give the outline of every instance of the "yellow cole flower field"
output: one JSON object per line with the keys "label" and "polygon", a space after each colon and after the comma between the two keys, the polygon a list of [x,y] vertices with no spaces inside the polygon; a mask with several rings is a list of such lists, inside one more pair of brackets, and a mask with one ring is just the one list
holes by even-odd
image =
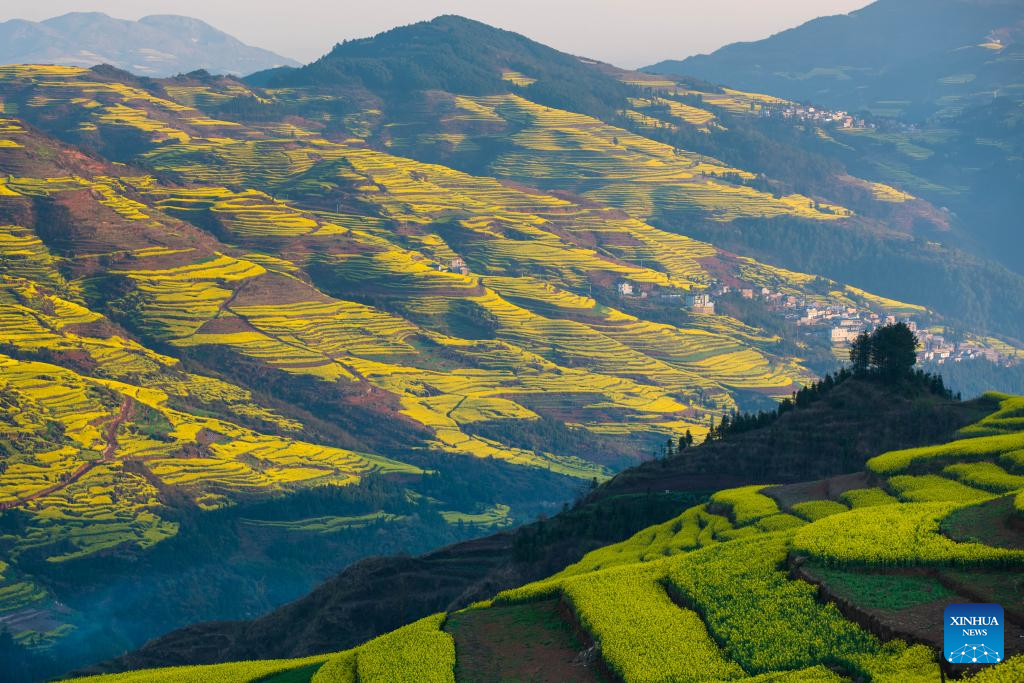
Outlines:
{"label": "yellow cole flower field", "polygon": [[[756,173],[646,136],[666,126],[716,132],[725,118],[785,102],[751,92],[696,93],[661,77],[646,79],[626,112],[646,133],[529,101],[534,75],[509,68],[499,74],[510,91],[483,97],[433,92],[439,123],[409,132],[390,124],[384,103],[349,102],[299,89],[258,89],[231,78],[122,83],[104,70],[19,64],[0,67],[0,199],[22,211],[0,225],[0,434],[8,456],[0,473],[0,504],[27,520],[0,572],[0,610],[42,601],[46,592],[16,568],[17,557],[55,563],[150,547],[178,533],[168,500],[210,511],[321,486],[349,487],[377,474],[400,486],[460,458],[479,458],[590,482],[690,431],[699,441],[723,412],[783,398],[813,377],[809,353],[730,313],[687,310],[685,297],[726,282],[879,314],[929,314],[922,308],[837,282],[739,257],[665,227],[666,217],[718,222],[787,216],[842,229],[854,212],[819,198],[759,191]],[[926,538],[919,558],[898,547],[877,561],[900,565],[929,562],[949,551],[935,530],[946,512],[1019,492],[1023,449],[1009,407],[945,446],[881,455],[869,467],[884,484],[843,493],[841,499],[781,506],[760,486],[717,493],[709,504],[591,555],[545,584],[603,644],[608,668],[629,680],[647,680],[668,664],[681,680],[742,680],[778,670],[794,681],[832,675],[803,650],[765,659],[721,617],[709,618],[706,600],[682,575],[678,559],[743,541],[774,558],[798,550],[829,563],[869,564],[880,550],[853,546],[834,558],[817,535],[883,506],[901,534]],[[328,660],[315,679],[451,680],[455,654],[441,616]],[[892,652],[852,631],[819,645],[854,669],[919,656],[914,647]],[[477,507],[438,503],[436,511],[450,525],[496,528],[521,518],[514,506],[490,501]],[[286,532],[327,533],[398,522],[404,515],[382,512],[285,521]],[[331,110],[320,119],[227,120],[238,103],[288,108],[316,100]],[[252,678],[324,663],[325,659],[219,668],[214,675]],[[621,630],[601,605],[618,592],[646,608]],[[539,446],[529,438],[552,422],[566,425],[565,441],[588,444]],[[138,142],[114,162],[79,154],[125,138]],[[812,629],[832,627],[834,615],[811,609],[802,588],[793,592]],[[961,547],[964,562],[1014,564],[1017,556]],[[460,164],[498,139],[501,152],[484,165]],[[892,187],[875,184],[876,199],[892,204],[914,200]],[[41,205],[53,210],[54,224],[32,226],[28,218]],[[445,165],[417,160],[424,146],[444,151]],[[631,444],[623,453],[591,453],[592,443]],[[758,565],[755,579],[774,586],[776,569]],[[192,669],[165,673],[169,681],[204,675]],[[682,662],[684,641],[700,656]],[[53,111],[65,122],[44,125]]]}
{"label": "yellow cole flower field", "polygon": [[[935,679],[937,665],[933,649],[895,639],[885,642],[842,614],[835,604],[818,598],[818,588],[790,572],[794,558],[809,558],[864,577],[891,577],[901,566],[972,567],[976,570],[1018,572],[1024,565],[1024,552],[973,542],[955,541],[939,528],[940,523],[956,511],[973,510],[979,503],[965,499],[959,489],[937,487],[934,481],[973,471],[999,457],[979,460],[966,449],[973,470],[927,461],[930,471],[881,479],[883,487],[847,490],[837,499],[811,499],[791,505],[804,521],[789,514],[774,501],[772,486],[752,486],[718,492],[709,503],[688,509],[674,519],[642,531],[623,542],[600,548],[552,577],[508,591],[466,609],[477,610],[557,598],[598,649],[603,665],[624,681],[743,681],[836,682],[857,680],[922,683]],[[440,613],[330,657],[313,675],[313,681],[398,680],[453,680],[458,653]],[[1016,411],[1020,399],[1001,396],[996,411],[964,432],[998,428],[1019,436],[1020,424],[1012,432],[1005,416]],[[969,678],[973,681],[1014,681],[1023,660],[1019,655]],[[904,497],[910,477],[921,480],[937,499],[945,492],[949,499],[920,504]],[[165,669],[86,680],[135,681],[146,675],[163,676]],[[204,672],[218,680],[218,669],[195,666],[187,675]],[[948,443],[945,448],[971,441],[967,436]],[[786,524],[766,525],[767,520],[792,519]],[[293,660],[295,670],[311,660]],[[897,454],[882,454],[882,462]]]}

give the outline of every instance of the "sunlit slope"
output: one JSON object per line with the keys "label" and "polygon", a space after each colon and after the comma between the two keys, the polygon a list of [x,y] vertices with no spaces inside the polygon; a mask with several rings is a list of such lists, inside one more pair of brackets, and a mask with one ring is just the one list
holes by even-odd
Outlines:
{"label": "sunlit slope", "polygon": [[[638,301],[615,298],[617,284],[631,285],[659,306],[680,309],[681,297],[728,271],[744,282],[813,298],[810,277],[739,260],[698,241],[659,230],[622,212],[372,150],[354,139],[334,143],[294,124],[222,125],[188,106],[252,92],[232,81],[220,81],[223,92],[197,86],[167,85],[180,103],[81,69],[10,67],[0,74],[0,83],[31,86],[5,95],[5,104],[62,135],[106,148],[130,130],[139,142],[136,162],[162,174],[163,182],[147,175],[35,176],[27,166],[4,180],[7,195],[71,202],[84,193],[127,223],[147,228],[131,232],[131,250],[113,230],[80,231],[67,249],[96,294],[102,287],[119,287],[118,310],[143,336],[182,350],[221,347],[283,372],[329,382],[366,383],[397,397],[404,416],[436,432],[435,447],[545,465],[544,459],[467,434],[461,428],[481,414],[490,419],[530,419],[554,393],[577,397],[570,421],[602,434],[633,421],[646,434],[669,434],[734,405],[738,390],[782,396],[810,375],[797,359],[776,355],[777,339],[724,315],[688,315],[683,323],[653,322]],[[575,147],[596,144],[608,167],[596,175],[635,185],[728,175],[737,171],[660,145],[585,117],[539,107],[516,95],[482,99],[457,98],[461,106],[497,119],[526,121],[512,139],[561,140],[577,127]],[[137,118],[110,118],[107,107],[142,110],[161,130]],[[196,247],[170,215],[206,230]],[[46,114],[55,105],[75,113],[76,128]],[[884,299],[849,298],[854,305],[891,311]],[[631,155],[620,164],[606,154],[621,146]],[[452,408],[482,401],[483,413]],[[574,158],[555,144],[552,159]],[[84,262],[83,250],[107,263]]]}
{"label": "sunlit slope", "polygon": [[[727,256],[705,243],[664,232],[618,211],[376,151],[353,139],[334,143],[292,124],[248,126],[211,120],[187,103],[216,100],[213,90],[190,90],[183,104],[84,70],[10,66],[1,72],[5,111],[16,111],[66,138],[125,153],[112,142],[129,133],[137,142],[139,169],[111,165],[65,151],[54,164],[48,143],[12,118],[4,119],[4,199],[21,220],[2,228],[6,274],[63,301],[53,314],[12,319],[14,346],[35,353],[54,353],[69,344],[112,366],[140,368],[138,377],[112,376],[133,386],[175,364],[174,354],[198,358],[213,350],[304,382],[368,387],[379,410],[427,437],[406,446],[488,457],[588,478],[605,469],[574,454],[530,451],[474,433],[474,424],[555,416],[599,435],[633,435],[656,441],[689,429],[699,436],[709,416],[733,407],[738,390],[782,396],[810,375],[797,359],[776,354],[777,339],[726,315],[690,315],[675,324],[651,321],[638,301],[615,298],[615,285],[625,281],[678,309],[681,295],[705,287],[713,271],[729,270],[744,282],[800,294],[814,278]],[[137,342],[86,334],[69,343],[69,323],[106,325],[97,307],[163,351],[156,355]],[[26,209],[31,204],[58,207],[64,223],[54,231]],[[309,469],[280,476],[292,482],[318,478]],[[850,303],[886,310],[890,303],[859,297]],[[180,482],[191,477],[166,463],[160,471]],[[592,120],[593,135],[605,141],[609,133]],[[529,106],[515,97],[501,106]],[[29,334],[41,324],[58,330]],[[629,139],[640,150],[650,141]]]}
{"label": "sunlit slope", "polygon": [[[606,211],[589,209],[552,197],[513,190],[488,179],[476,178],[439,166],[423,164],[361,148],[348,148],[323,142],[315,147],[297,148],[295,144],[267,141],[203,150],[204,154],[216,153],[224,163],[203,169],[190,160],[198,154],[179,146],[152,155],[154,166],[178,171],[189,176],[206,173],[209,180],[224,181],[237,172],[231,161],[238,155],[232,147],[245,147],[256,157],[287,144],[296,158],[303,154],[323,156],[324,151],[345,156],[336,161],[325,161],[304,173],[299,162],[295,181],[283,185],[254,168],[252,182],[293,193],[292,187],[310,185],[314,177],[323,188],[357,189],[361,201],[374,203],[390,222],[365,221],[334,211],[319,212],[327,224],[318,230],[338,234],[338,224],[352,224],[352,232],[340,231],[343,236],[353,235],[359,226],[390,242],[389,251],[374,250],[317,264],[336,282],[376,289],[387,297],[401,291],[399,304],[412,315],[437,312],[447,296],[473,297],[482,290],[473,276],[435,271],[456,256],[464,259],[473,273],[507,276],[530,271],[569,291],[597,285],[607,291],[615,278],[682,292],[703,284],[708,276],[699,260],[718,255],[710,246],[656,230],[644,224]],[[503,311],[485,298],[478,302],[500,319]],[[408,253],[393,250],[394,242],[408,247]],[[787,385],[770,379],[759,386]],[[758,386],[759,379],[744,382],[745,386]],[[167,199],[164,206],[173,207],[176,200]],[[597,242],[598,249],[582,246]]]}
{"label": "sunlit slope", "polygon": [[[464,381],[452,380],[457,373],[438,373],[442,363],[438,352],[420,354],[407,340],[410,336],[485,356],[506,353],[508,368],[521,360],[522,352],[499,344],[469,344],[426,333],[407,321],[358,303],[330,299],[288,273],[270,270],[258,263],[211,250],[179,244],[177,248],[155,246],[106,253],[108,268],[81,280],[87,296],[109,296],[112,289],[124,294],[113,308],[146,338],[182,349],[216,346],[229,349],[284,372],[328,382],[368,383],[405,394],[400,410],[427,427],[444,426],[444,435],[433,444],[453,452],[496,457],[536,466],[552,467],[583,477],[601,473],[599,468],[561,457],[546,463],[533,453],[463,435],[449,414],[463,398],[489,419],[537,417],[530,411],[504,398],[468,395],[477,384],[492,388],[494,394],[504,393],[515,379],[509,371],[479,378],[480,370],[469,367]],[[64,178],[56,182],[19,178],[10,184],[20,193],[57,198],[80,188],[82,179]],[[658,402],[665,392],[647,398],[642,389],[629,389],[634,383],[609,378],[597,383],[613,392],[637,395],[629,402],[644,406]],[[466,390],[432,407],[419,406],[418,397],[439,394],[425,382],[433,376],[453,391]],[[544,387],[563,383],[560,370],[549,363],[553,376],[526,391],[542,391]],[[669,400],[667,409],[654,406],[654,416],[685,411],[684,405]],[[152,217],[127,217],[146,223],[151,235],[157,235],[153,228],[169,228]],[[76,259],[79,267],[91,272],[96,253]],[[403,361],[418,359],[424,367],[406,366]],[[470,423],[475,413],[467,410],[462,413]]]}
{"label": "sunlit slope", "polygon": [[0,473],[0,508],[18,511],[19,531],[0,535],[4,549],[0,610],[12,610],[48,597],[22,566],[37,561],[56,563],[86,557],[108,549],[135,550],[147,548],[177,533],[178,523],[167,501],[208,509],[280,494],[309,485],[351,485],[370,473],[418,474],[420,469],[385,457],[307,442],[299,437],[304,425],[255,403],[249,391],[222,381],[185,372],[177,360],[151,351],[124,336],[99,314],[44,290],[32,281],[5,276],[0,282],[0,424],[5,455]]}
{"label": "sunlit slope", "polygon": [[[594,644],[605,666],[625,681],[663,680],[667,676],[690,681],[734,680],[839,681],[932,681],[938,667],[932,646],[883,637],[845,616],[851,610],[871,614],[882,590],[889,598],[887,629],[929,606],[969,600],[957,592],[957,577],[970,571],[972,589],[987,599],[1005,598],[1001,584],[1024,568],[1024,549],[1018,537],[992,535],[1004,516],[1024,515],[1012,502],[1024,488],[1020,419],[1024,398],[993,395],[998,409],[947,444],[879,455],[869,463],[866,477],[842,477],[826,488],[754,486],[721,491],[708,502],[622,542],[595,551],[549,579],[504,592],[470,610],[556,599]],[[435,615],[328,659],[311,680],[455,680],[456,650],[442,615]],[[977,676],[977,680],[1013,680],[1023,664],[1015,642],[1008,639],[1007,661]],[[158,669],[90,680],[133,681],[163,674]],[[215,667],[180,669],[178,675],[218,678]],[[973,526],[965,539],[963,523],[980,515],[990,526]],[[380,671],[379,653],[383,647],[395,654]],[[830,489],[829,498],[808,497],[807,491]],[[831,600],[837,596],[847,601],[842,613]],[[1009,613],[1010,628],[1019,628],[1018,617]]]}
{"label": "sunlit slope", "polygon": [[[282,350],[279,338],[260,330],[256,318],[222,310],[229,298],[253,281],[280,281],[307,270],[319,288],[334,296],[357,297],[368,304],[380,300],[432,334],[455,338],[471,333],[450,321],[470,317],[483,320],[484,334],[557,364],[675,388],[685,400],[682,406],[653,398],[642,403],[669,409],[653,417],[655,422],[678,421],[697,387],[705,408],[718,409],[732,405],[728,393],[738,389],[783,394],[806,375],[795,363],[766,354],[775,341],[724,316],[691,316],[686,328],[655,324],[604,306],[597,315],[518,298],[514,303],[488,287],[486,277],[519,278],[528,274],[573,297],[596,288],[606,301],[617,279],[676,297],[709,281],[708,261],[721,261],[722,255],[709,245],[661,231],[611,210],[593,207],[371,150],[356,143],[334,143],[292,126],[286,138],[280,126],[236,127],[231,137],[164,137],[143,127],[138,129],[158,145],[139,159],[152,168],[206,184],[180,188],[163,186],[144,176],[117,180],[164,211],[199,225],[249,251],[241,258],[210,254],[156,260],[170,267],[142,267],[115,271],[136,284],[148,332],[177,344],[226,343],[286,368],[332,379],[357,377],[351,366],[316,358],[322,353],[303,342]],[[82,74],[26,69],[8,77],[31,78],[50,98],[60,93],[92,119],[100,138],[114,124],[91,112],[92,106],[69,93],[82,78],[81,90],[90,93],[101,87]],[[103,95],[118,101],[155,107],[168,125],[191,131],[201,117],[184,104],[169,105],[112,85]],[[629,149],[658,157],[674,183],[697,161],[668,154],[664,146],[632,135]],[[751,263],[739,265],[762,283],[801,289],[801,281]],[[589,135],[611,146],[612,129],[592,119],[582,122],[565,113]],[[10,191],[37,192],[63,188],[11,178]],[[365,375],[405,374],[422,364],[404,358],[395,374],[378,365]],[[491,104],[495,107],[532,107],[528,101],[513,96]],[[447,264],[457,258],[465,259],[471,274],[452,273]],[[290,293],[297,306],[316,295]],[[403,340],[400,353],[385,351],[382,356],[410,355]],[[144,211],[127,203],[122,209],[144,216]],[[292,198],[293,205],[274,198],[275,194]],[[241,184],[260,189],[228,189]]]}
{"label": "sunlit slope", "polygon": [[[624,209],[639,220],[682,215],[725,222],[739,218],[787,216],[829,221],[853,215],[848,209],[795,194],[777,197],[747,185],[756,175],[703,155],[667,145],[585,115],[542,106],[515,94],[481,97],[455,97],[450,104],[456,113],[439,119],[438,124],[450,135],[463,135],[461,146],[501,140],[498,155],[488,161],[487,169],[499,177],[527,181],[545,188],[570,189],[590,198]],[[393,148],[414,150],[451,144],[451,138],[438,138],[436,133],[422,133],[411,139],[396,137]],[[711,122],[714,114],[671,100],[669,119]],[[677,124],[643,116],[639,123],[646,128]],[[459,145],[447,152],[456,160],[461,157]],[[473,158],[473,148],[464,149],[466,159]],[[490,125],[482,130],[478,122],[485,121]],[[716,107],[724,104],[715,98]]]}
{"label": "sunlit slope", "polygon": [[[211,119],[199,111],[135,86],[102,76],[93,71],[76,67],[21,65],[0,65],[0,79],[8,83],[20,81],[37,83],[40,89],[23,105],[5,102],[4,111],[9,114],[17,114],[21,108],[34,109],[57,108],[69,104],[89,112],[89,119],[63,123],[61,133],[87,138],[101,127],[141,131],[154,140],[188,140],[194,135],[223,134],[239,125],[235,123]],[[50,119],[57,123],[59,117]]]}

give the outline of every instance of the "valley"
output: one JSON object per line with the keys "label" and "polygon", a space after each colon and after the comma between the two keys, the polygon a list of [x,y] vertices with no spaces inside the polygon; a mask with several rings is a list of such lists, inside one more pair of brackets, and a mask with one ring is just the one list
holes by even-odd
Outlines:
{"label": "valley", "polygon": [[[1019,565],[1019,393],[1024,393],[1024,278],[1004,247],[1016,165],[1015,101],[959,105],[917,125],[820,95],[829,109],[793,90],[710,83],[672,69],[632,71],[565,53],[471,19],[447,15],[342,43],[310,65],[273,66],[241,78],[200,69],[170,76],[109,65],[0,64],[0,650],[20,681],[141,669],[112,680],[472,680],[541,673],[521,660],[537,657],[584,680],[925,680],[938,666],[923,620],[951,595],[1004,602],[1013,621],[1015,592],[999,587]],[[842,370],[862,336],[898,323],[921,344],[908,352],[926,371]],[[996,120],[984,164],[962,164],[984,143],[971,125]],[[908,604],[890,610],[873,598],[906,588]],[[153,666],[220,666],[152,673]],[[900,542],[879,542],[883,526]]]}

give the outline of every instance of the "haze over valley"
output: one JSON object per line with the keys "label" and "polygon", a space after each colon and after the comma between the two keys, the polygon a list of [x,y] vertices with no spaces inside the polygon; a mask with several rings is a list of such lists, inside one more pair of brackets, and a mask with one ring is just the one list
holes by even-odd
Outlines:
{"label": "haze over valley", "polygon": [[[453,13],[402,23],[369,38],[345,39],[307,65],[245,43],[198,19],[160,14],[130,21],[95,12],[0,24],[0,679],[16,681],[343,681],[612,680],[865,681],[1018,680],[1023,606],[1017,578],[1024,561],[1024,254],[1021,250],[1024,99],[1019,2],[884,0],[694,57],[688,44],[637,71]],[[942,611],[951,603],[999,603],[1006,612],[1006,646],[996,665],[950,660],[943,648]],[[729,33],[770,24],[753,14]]]}

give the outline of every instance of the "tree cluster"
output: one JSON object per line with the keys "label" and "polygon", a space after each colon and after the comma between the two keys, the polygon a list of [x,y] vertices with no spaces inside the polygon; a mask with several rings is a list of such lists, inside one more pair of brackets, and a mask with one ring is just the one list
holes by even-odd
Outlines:
{"label": "tree cluster", "polygon": [[852,372],[858,376],[862,376],[873,372],[890,379],[907,376],[911,373],[916,362],[917,338],[907,324],[900,322],[877,328],[871,332],[862,332],[851,345],[849,356]]}
{"label": "tree cluster", "polygon": [[[713,417],[705,443],[724,439],[728,436],[755,430],[770,425],[786,412],[807,407],[821,399],[836,387],[852,378],[872,380],[889,384],[906,383],[943,398],[960,400],[959,392],[954,398],[953,392],[947,388],[941,374],[915,370],[917,338],[905,323],[901,322],[877,328],[871,332],[865,332],[858,336],[850,349],[850,367],[825,375],[821,380],[803,387],[781,402],[775,410],[744,413],[733,412],[724,414],[716,426]],[[671,440],[665,451],[667,457],[681,453],[684,449],[683,442],[689,438],[689,446],[693,443],[688,431],[685,437],[680,437],[680,448],[673,449]]]}

